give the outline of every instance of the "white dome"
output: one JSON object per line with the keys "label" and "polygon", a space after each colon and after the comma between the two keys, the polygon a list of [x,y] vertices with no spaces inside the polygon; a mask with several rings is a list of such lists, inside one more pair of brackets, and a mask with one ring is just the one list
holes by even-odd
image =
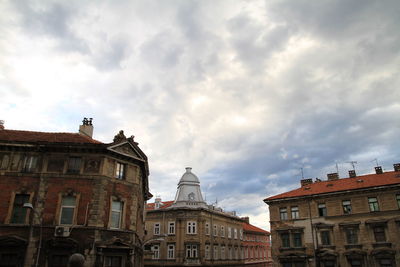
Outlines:
{"label": "white dome", "polygon": [[187,166],[186,171],[182,176],[179,183],[184,182],[191,182],[200,183],[200,182],[197,176],[191,172],[192,168]]}
{"label": "white dome", "polygon": [[200,182],[197,176],[190,171],[193,168],[187,167],[185,172],[182,176],[179,182],[175,199],[173,207],[182,207],[199,208],[206,207],[206,203],[204,202],[200,188]]}

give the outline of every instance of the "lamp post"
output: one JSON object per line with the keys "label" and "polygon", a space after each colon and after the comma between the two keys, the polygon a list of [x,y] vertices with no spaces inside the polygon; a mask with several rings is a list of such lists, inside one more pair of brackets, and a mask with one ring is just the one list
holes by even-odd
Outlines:
{"label": "lamp post", "polygon": [[38,218],[40,222],[40,226],[39,231],[40,229],[39,236],[39,244],[35,261],[35,267],[37,267],[39,262],[40,253],[42,244],[42,219],[40,218],[40,214],[34,209],[32,204],[30,203],[24,203],[23,206],[23,208],[30,209],[33,213],[33,214],[30,220],[29,227],[28,247],[26,251],[25,259],[25,263],[24,266],[27,267],[29,266],[28,259],[29,253],[29,249],[28,249],[31,244],[32,239],[33,235],[33,222],[34,216],[35,214]]}

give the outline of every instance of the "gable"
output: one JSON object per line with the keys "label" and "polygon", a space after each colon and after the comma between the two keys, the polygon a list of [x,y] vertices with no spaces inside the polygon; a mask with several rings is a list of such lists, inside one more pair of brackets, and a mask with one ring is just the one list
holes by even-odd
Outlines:
{"label": "gable", "polygon": [[142,161],[146,161],[145,160],[138,151],[132,144],[127,141],[108,147],[107,149],[119,154],[133,158],[138,159]]}

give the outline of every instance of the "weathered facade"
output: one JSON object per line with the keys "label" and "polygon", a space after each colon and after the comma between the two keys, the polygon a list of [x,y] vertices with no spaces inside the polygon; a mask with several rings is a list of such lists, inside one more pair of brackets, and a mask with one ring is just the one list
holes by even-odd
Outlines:
{"label": "weathered facade", "polygon": [[243,229],[244,237],[242,243],[245,251],[244,255],[245,265],[251,267],[272,267],[271,249],[270,236],[270,232],[266,231],[255,226],[249,223],[249,217],[244,217],[245,221],[247,221],[243,223]]}
{"label": "weathered facade", "polygon": [[145,266],[240,266],[244,264],[244,250],[242,245],[243,235],[243,230],[242,226],[243,220],[231,213],[224,212],[219,208],[205,203],[201,195],[200,187],[198,178],[191,172],[191,168],[187,168],[179,183],[176,197],[174,201],[162,202],[158,197],[154,203],[147,204],[146,225],[147,235],[146,237],[147,243],[151,249],[151,253],[145,258]]}
{"label": "weathered facade", "polygon": [[0,129],[0,205],[0,266],[67,266],[68,257],[74,253],[82,253],[86,259],[86,266],[143,266],[142,245],[144,233],[144,210],[145,202],[151,195],[148,190],[148,165],[146,156],[140,149],[132,137],[126,138],[122,131],[114,137],[114,142],[107,144],[92,139],[93,128],[91,120],[85,119],[79,133],[51,133]]}
{"label": "weathered facade", "polygon": [[298,189],[268,198],[263,200],[269,205],[272,237],[272,252],[275,266],[339,266],[343,267],[352,266],[362,266],[381,267],[399,266],[400,258],[400,164],[394,164],[395,171],[383,172],[381,167],[376,167],[376,174],[357,176],[354,170],[349,172],[350,178],[339,179],[338,173],[328,174],[328,180],[324,181],[308,179],[302,180],[302,187]]}

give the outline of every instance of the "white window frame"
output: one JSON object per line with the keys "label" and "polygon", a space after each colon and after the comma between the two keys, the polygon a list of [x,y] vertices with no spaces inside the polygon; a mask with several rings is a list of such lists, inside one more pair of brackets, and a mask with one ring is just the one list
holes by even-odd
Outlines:
{"label": "white window frame", "polygon": [[[61,201],[60,212],[60,216],[59,221],[60,225],[73,225],[74,223],[75,214],[77,201],[77,197],[75,196],[62,196]],[[71,209],[72,207],[72,214],[71,223],[62,223],[63,212],[64,208],[67,209]],[[74,200],[74,205],[65,205],[64,206],[63,201],[66,198],[73,198]]]}
{"label": "white window frame", "polygon": [[243,240],[243,231],[241,228],[239,231],[240,240]]}
{"label": "white window frame", "polygon": [[186,247],[186,251],[185,258],[198,258],[198,246],[194,244],[187,244]]}
{"label": "white window frame", "polygon": [[234,239],[238,239],[238,233],[236,228],[234,228]]}
{"label": "white window frame", "polygon": [[160,259],[160,245],[156,244],[154,245],[152,245],[151,249],[153,253],[152,258],[153,259]]}
{"label": "white window frame", "polygon": [[168,234],[170,235],[174,235],[175,233],[175,223],[174,221],[170,221],[169,223],[168,221]]}
{"label": "white window frame", "polygon": [[223,244],[221,247],[221,260],[225,260],[225,247]]}
{"label": "white window frame", "polygon": [[210,246],[211,245],[207,244],[205,246],[205,259],[210,260]]}
{"label": "white window frame", "polygon": [[188,221],[187,224],[187,234],[197,234],[197,222],[195,221]]}
{"label": "white window frame", "polygon": [[115,174],[115,178],[120,179],[125,179],[126,165],[126,164],[117,161],[116,163]]}
{"label": "white window frame", "polygon": [[218,260],[218,245],[214,245],[213,248],[213,258],[214,260]]}
{"label": "white window frame", "polygon": [[210,225],[207,221],[207,223],[205,223],[205,233],[206,235],[210,235]]}
{"label": "white window frame", "polygon": [[220,229],[221,231],[221,237],[225,237],[225,229],[223,225],[222,224]]}
{"label": "white window frame", "polygon": [[175,244],[168,244],[167,247],[167,259],[175,259]]}
{"label": "white window frame", "polygon": [[213,236],[218,236],[218,226],[217,225],[213,225]]}
{"label": "white window frame", "polygon": [[228,227],[228,232],[227,236],[228,238],[232,238],[231,227]]}
{"label": "white window frame", "polygon": [[158,223],[154,223],[153,232],[154,235],[160,235],[161,233],[161,223],[157,222]]}
{"label": "white window frame", "polygon": [[[115,229],[121,229],[122,226],[124,206],[124,202],[117,200],[112,200],[111,203],[111,209],[110,224],[110,228]],[[118,227],[116,227],[112,224],[114,224],[113,219],[113,214],[116,214],[114,213],[119,213],[119,216]],[[118,210],[113,209],[113,203],[116,202],[117,202],[121,204],[121,208],[122,209]]]}

